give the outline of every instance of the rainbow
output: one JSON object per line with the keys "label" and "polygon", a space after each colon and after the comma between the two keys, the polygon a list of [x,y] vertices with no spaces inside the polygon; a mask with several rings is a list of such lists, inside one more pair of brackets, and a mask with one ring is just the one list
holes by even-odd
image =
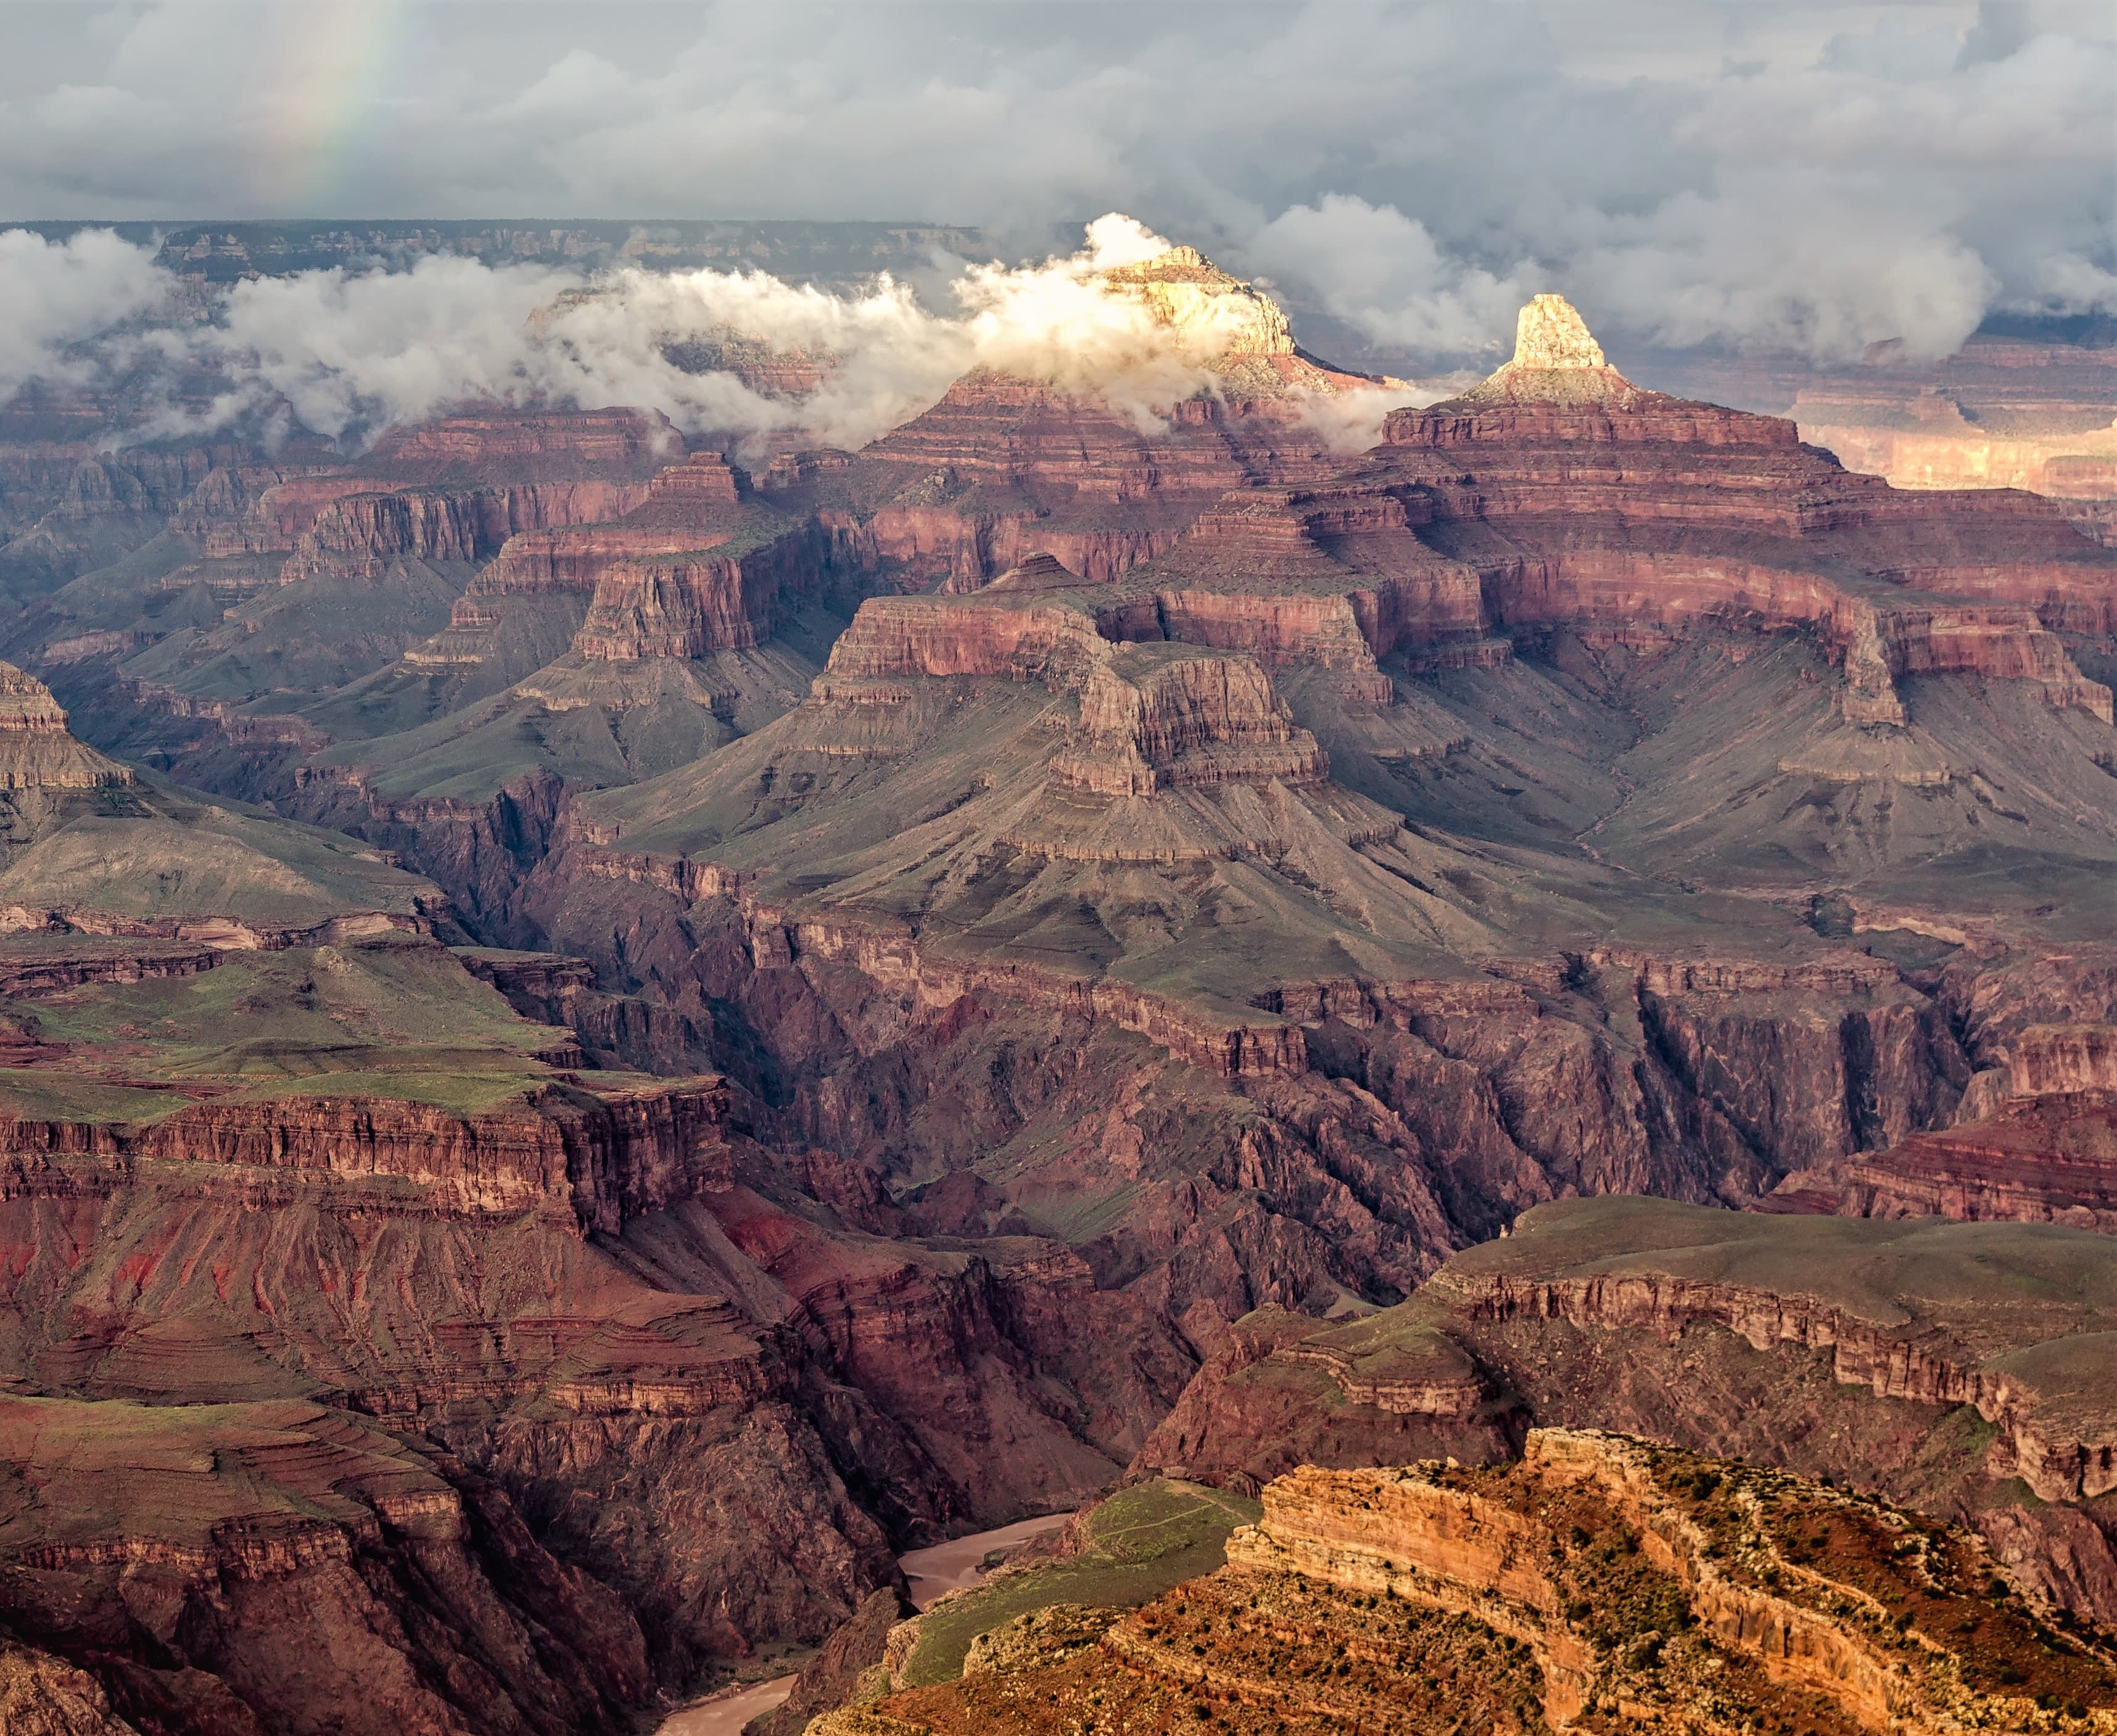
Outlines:
{"label": "rainbow", "polygon": [[266,27],[273,37],[260,59],[270,77],[270,168],[261,178],[259,191],[273,207],[288,218],[339,213],[353,170],[385,140],[392,83],[412,62],[413,0],[309,0],[309,3],[276,9]]}

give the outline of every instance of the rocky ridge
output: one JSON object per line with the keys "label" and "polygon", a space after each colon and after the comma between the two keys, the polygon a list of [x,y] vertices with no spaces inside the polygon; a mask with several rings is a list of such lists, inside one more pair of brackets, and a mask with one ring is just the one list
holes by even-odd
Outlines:
{"label": "rocky ridge", "polygon": [[1266,1486],[1261,1520],[1228,1539],[1226,1565],[1134,1612],[1062,1603],[1033,1610],[974,1640],[957,1681],[894,1691],[813,1721],[811,1736],[899,1736],[909,1731],[1165,1730],[1194,1720],[1243,1731],[1415,1730],[1444,1715],[1464,1729],[1727,1729],[1797,1719],[1828,1731],[2007,1727],[2103,1729],[2117,1717],[2117,1680],[2107,1637],[2061,1629],[1995,1577],[1975,1540],[1898,1509],[1780,1474],[1596,1431],[1541,1430],[1512,1466],[1468,1470],[1437,1460],[1358,1472],[1300,1468]]}
{"label": "rocky ridge", "polygon": [[[1508,1454],[1527,1422],[1629,1429],[1699,1448],[1717,1443],[1808,1476],[1831,1475],[1980,1527],[1998,1553],[2046,1595],[2108,1622],[2117,1611],[2117,1554],[2096,1517],[2112,1484],[2113,1430],[2093,1375],[2107,1332],[2109,1244],[2094,1233],[2011,1227],[1771,1220],[1615,1199],[1544,1205],[1519,1219],[1511,1236],[1460,1255],[1402,1307],[1334,1329],[1259,1316],[1198,1379],[1141,1455],[1141,1464],[1261,1480],[1300,1458],[1347,1465],[1388,1462],[1410,1448],[1479,1459]],[[2015,1270],[2049,1298],[2042,1311],[2013,1315],[1975,1282],[1980,1273]],[[1981,1454],[1941,1448],[1975,1412]],[[1736,1370],[1758,1352],[1773,1364]]]}

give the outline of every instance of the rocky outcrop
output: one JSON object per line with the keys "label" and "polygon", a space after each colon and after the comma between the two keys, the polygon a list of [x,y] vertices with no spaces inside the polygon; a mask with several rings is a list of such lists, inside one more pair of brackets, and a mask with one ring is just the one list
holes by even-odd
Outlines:
{"label": "rocky outcrop", "polygon": [[1298,728],[1262,670],[1248,658],[1131,654],[1095,665],[1080,695],[1080,722],[1074,739],[1051,762],[1053,776],[1067,787],[1119,796],[1151,795],[1157,789],[1231,781],[1319,781],[1328,776],[1328,761],[1310,733]]}
{"label": "rocky outcrop", "polygon": [[[1907,1647],[1899,1635],[1921,1616],[1937,1628],[1944,1611],[1916,1609],[1894,1631],[1885,1624],[1886,1605],[1858,1587],[1857,1573],[1760,1566],[1668,1486],[1690,1471],[1644,1444],[1599,1433],[1546,1430],[1531,1432],[1520,1467],[1504,1474],[1450,1476],[1436,1466],[1371,1471],[1299,1471],[1266,1486],[1261,1524],[1236,1531],[1228,1547],[1230,1571],[1292,1573],[1365,1595],[1379,1591],[1471,1617],[1530,1647],[1543,1668],[1546,1715],[1564,1727],[1605,1702],[1657,1698],[1626,1678],[1649,1660],[1681,1681],[1665,1632],[1644,1649],[1609,1643],[1608,1614],[1577,1600],[1575,1554],[1561,1539],[1557,1509],[1585,1494],[1619,1523],[1649,1567],[1680,1585],[1701,1639],[1756,1661],[1766,1681],[1820,1698],[1861,1729],[1950,1727],[2023,1705],[1991,1679],[1972,1688],[1939,1632]],[[1933,1562],[1926,1576],[1938,1605],[1951,1592],[1967,1608],[1976,1595],[1974,1559],[1936,1585]],[[1760,1552],[1771,1560],[1773,1524],[1758,1524]],[[1797,1572],[1796,1589],[1775,1590]],[[1593,1535],[1580,1526],[1575,1548]]]}
{"label": "rocky outcrop", "polygon": [[12,792],[82,790],[130,784],[131,772],[76,739],[68,730],[67,716],[44,684],[11,665],[0,662],[0,790]]}
{"label": "rocky outcrop", "polygon": [[291,583],[321,577],[375,578],[402,559],[464,564],[490,560],[516,533],[611,518],[641,504],[647,494],[646,484],[597,481],[512,485],[457,492],[408,487],[383,492],[358,492],[342,496],[321,509],[298,539],[280,573],[280,583]]}
{"label": "rocky outcrop", "polygon": [[714,651],[750,648],[767,638],[816,582],[824,559],[814,534],[802,527],[748,536],[727,553],[685,550],[660,556],[622,555],[600,566],[586,619],[574,640],[574,648],[593,661],[626,661],[653,657],[697,658]]}
{"label": "rocky outcrop", "polygon": [[4,1542],[6,1619],[50,1655],[32,1664],[12,1644],[0,1665],[0,1701],[11,1731],[309,1729],[326,1696],[339,1729],[363,1736],[413,1729],[468,1735],[627,1729],[653,1684],[639,1627],[617,1598],[542,1548],[502,1491],[445,1453],[408,1442],[339,1410],[288,1400],[209,1410],[0,1397],[0,1438],[33,1492],[14,1505]]}
{"label": "rocky outcrop", "polygon": [[[1261,1482],[1300,1459],[1347,1466],[1393,1462],[1410,1452],[1484,1460],[1510,1453],[1531,1425],[1619,1428],[1695,1449],[1713,1444],[1810,1476],[1829,1475],[1977,1525],[2030,1582],[2102,1620],[2117,1609],[2117,1554],[2092,1517],[2117,1480],[2117,1426],[2096,1386],[2111,1242],[2089,1231],[1989,1233],[1993,1226],[1865,1223],[1715,1213],[1655,1202],[1608,1200],[1543,1205],[1518,1219],[1510,1235],[1459,1255],[1405,1305],[1363,1322],[1321,1328],[1269,1314],[1241,1324],[1144,1448],[1135,1467],[1181,1463],[1189,1474]],[[1981,1459],[1938,1485],[1912,1468],[1972,1413],[1985,1447]],[[2010,1308],[2005,1272],[2065,1271],[2069,1301],[2033,1315]],[[2034,1517],[2009,1491],[2018,1482],[2035,1493]]]}
{"label": "rocky outcrop", "polygon": [[108,1696],[94,1677],[47,1653],[10,1641],[0,1642],[0,1715],[7,1729],[22,1736],[139,1736],[136,1728],[112,1711]]}

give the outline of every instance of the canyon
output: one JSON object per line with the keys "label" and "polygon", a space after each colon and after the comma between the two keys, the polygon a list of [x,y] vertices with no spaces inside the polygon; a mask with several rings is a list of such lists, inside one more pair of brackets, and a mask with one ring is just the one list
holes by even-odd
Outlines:
{"label": "canyon", "polygon": [[[2067,505],[2013,487],[1893,487],[1796,424],[1635,384],[1557,296],[1524,308],[1510,361],[1446,400],[1316,360],[1267,293],[1179,247],[1099,280],[1173,348],[1232,333],[1146,414],[1072,378],[979,370],[857,452],[678,427],[643,407],[463,404],[348,454],[314,437],[118,444],[20,403],[0,463],[0,1421],[18,1476],[0,1495],[1,1690],[139,1732],[289,1730],[397,1731],[619,1730],[774,1654],[877,1685],[911,1548],[1152,1488],[1183,1513],[1193,1610],[1130,1559],[1127,1614],[1040,1613],[959,1638],[992,1667],[892,1689],[911,1709],[811,1710],[856,1729],[1048,1727],[1030,1700],[1116,1670],[1134,1729],[1191,1703],[1196,1623],[1260,1623],[1312,1664],[1349,1636],[1419,1682],[1474,1642],[1511,1672],[1485,1724],[1679,1715],[1534,1586],[1411,1599],[1422,1557],[1301,1504],[1383,1503],[1404,1534],[1561,1496],[1677,1551],[1653,1568],[1699,1602],[1729,1573],[1638,1490],[1641,1452],[1716,1455],[1724,1478],[1833,1479],[1986,1554],[2035,1609],[2117,1623],[2106,1361],[2114,1180],[2117,557]],[[1808,1620],[1725,1588],[1726,1627],[1669,1642],[1731,1730],[1789,1691],[1744,1646]],[[836,363],[736,337],[690,357],[799,403]],[[1558,1467],[1564,1430],[1651,1438],[1579,1480]],[[1301,1703],[1317,1730],[1370,1715],[1366,1678]],[[1229,1676],[1206,1697],[1238,1729],[1256,1683]],[[261,257],[254,236],[197,255],[204,276]],[[1832,1682],[1894,1668],[1864,1635]]]}

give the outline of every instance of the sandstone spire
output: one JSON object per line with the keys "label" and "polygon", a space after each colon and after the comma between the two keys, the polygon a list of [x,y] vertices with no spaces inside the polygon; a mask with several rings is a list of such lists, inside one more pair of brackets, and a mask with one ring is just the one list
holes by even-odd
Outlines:
{"label": "sandstone spire", "polygon": [[1485,380],[1453,402],[1475,403],[1509,403],[1632,408],[1644,396],[1612,366],[1578,312],[1562,296],[1548,292],[1536,295],[1520,311],[1514,356]]}
{"label": "sandstone spire", "polygon": [[1521,309],[1518,320],[1516,343],[1511,366],[1516,368],[1607,368],[1607,357],[1576,310],[1562,296],[1548,292],[1538,294]]}

